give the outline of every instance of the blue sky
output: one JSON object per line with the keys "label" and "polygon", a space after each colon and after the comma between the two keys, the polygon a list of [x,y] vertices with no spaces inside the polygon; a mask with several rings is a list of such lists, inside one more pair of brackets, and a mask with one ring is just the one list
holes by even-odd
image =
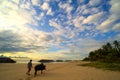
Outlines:
{"label": "blue sky", "polygon": [[119,10],[120,4],[120,0],[1,0],[0,3],[0,54],[3,54],[7,56],[24,56],[29,57],[33,59],[40,59],[44,58],[51,59],[81,59],[87,56],[89,52],[99,48],[104,44],[107,42],[111,42],[115,40],[120,40],[120,8]]}

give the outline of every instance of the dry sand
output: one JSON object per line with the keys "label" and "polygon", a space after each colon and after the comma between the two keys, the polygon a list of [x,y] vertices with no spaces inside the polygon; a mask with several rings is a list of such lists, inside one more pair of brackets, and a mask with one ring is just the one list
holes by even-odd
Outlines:
{"label": "dry sand", "polygon": [[[67,63],[54,63],[46,64],[47,68],[47,69],[42,75],[39,71],[38,74],[35,78],[33,75],[34,71],[34,69],[32,69],[31,74],[30,76],[29,76],[25,74],[27,70],[26,66],[27,65],[22,63],[8,64],[9,63],[5,64],[0,64],[0,80],[120,80],[120,72],[118,71],[112,71],[104,70],[88,67],[78,66],[78,64],[83,64],[83,62],[71,62]],[[33,67],[35,65],[34,63]]]}

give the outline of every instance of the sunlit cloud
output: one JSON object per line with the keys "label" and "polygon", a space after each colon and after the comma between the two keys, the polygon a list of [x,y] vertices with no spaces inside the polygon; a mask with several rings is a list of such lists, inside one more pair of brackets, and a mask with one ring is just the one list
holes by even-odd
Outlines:
{"label": "sunlit cloud", "polygon": [[84,18],[83,24],[92,24],[92,23],[96,25],[99,24],[103,19],[104,21],[104,17],[105,13],[101,12],[102,13],[99,13],[89,16],[85,19]]}
{"label": "sunlit cloud", "polygon": [[49,8],[49,4],[46,2],[44,2],[42,6],[41,6],[43,10],[48,10]]}
{"label": "sunlit cloud", "polygon": [[49,15],[53,15],[54,13],[53,14],[52,10],[47,2],[44,2],[42,6],[40,7],[44,10],[47,10],[47,13],[45,14]]}

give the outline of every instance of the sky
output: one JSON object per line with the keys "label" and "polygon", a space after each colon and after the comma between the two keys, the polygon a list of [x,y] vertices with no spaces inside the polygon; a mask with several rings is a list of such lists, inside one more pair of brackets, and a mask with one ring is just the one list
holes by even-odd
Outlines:
{"label": "sky", "polygon": [[0,0],[0,53],[1,55],[10,56],[24,56],[28,57],[32,59],[82,59],[87,56],[88,56],[89,52],[97,49],[107,42],[111,42],[115,40],[120,40],[120,8],[119,10],[120,4],[120,0]]}

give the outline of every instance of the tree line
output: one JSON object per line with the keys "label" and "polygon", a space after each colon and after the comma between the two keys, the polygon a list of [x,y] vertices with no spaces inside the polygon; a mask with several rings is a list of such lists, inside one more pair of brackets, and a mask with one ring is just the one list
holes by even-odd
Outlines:
{"label": "tree line", "polygon": [[102,47],[96,50],[90,52],[88,56],[88,58],[87,56],[84,60],[96,61],[109,62],[115,62],[119,63],[120,61],[120,41],[114,40],[116,41],[114,41],[111,43],[107,42],[106,44],[102,45]]}

